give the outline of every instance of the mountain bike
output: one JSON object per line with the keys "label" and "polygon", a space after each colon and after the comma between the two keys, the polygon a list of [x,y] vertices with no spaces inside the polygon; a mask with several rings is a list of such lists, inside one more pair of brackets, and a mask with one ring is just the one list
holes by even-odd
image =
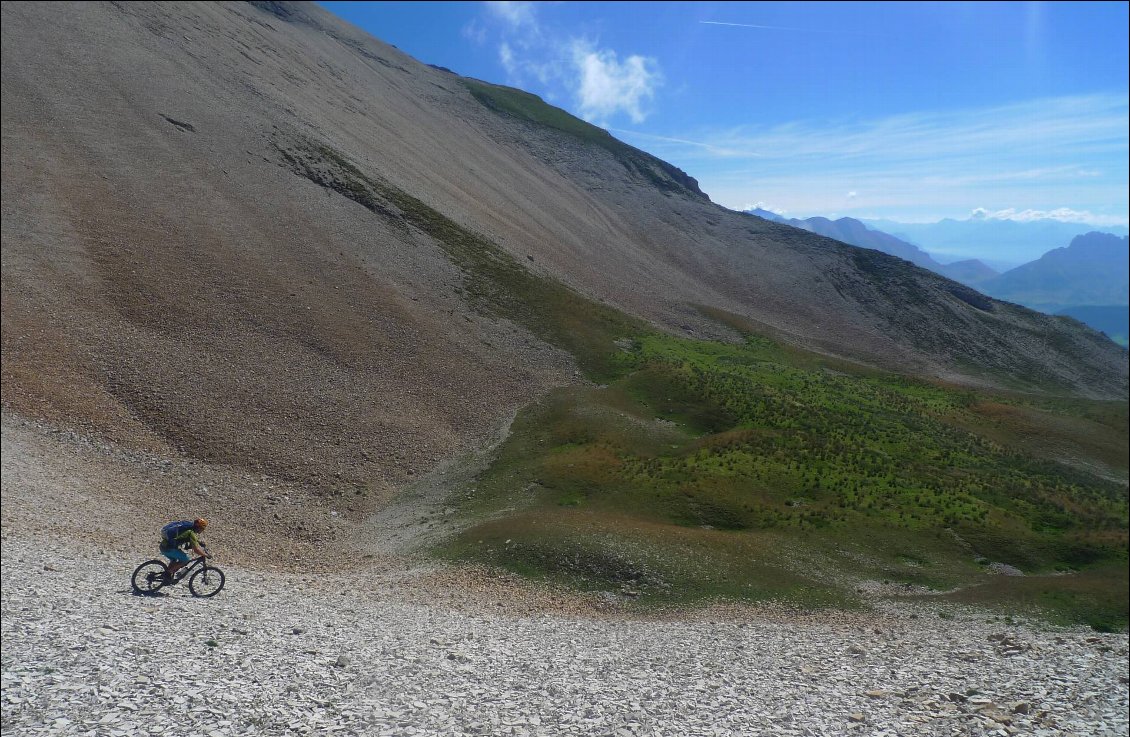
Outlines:
{"label": "mountain bike", "polygon": [[188,577],[188,587],[193,596],[206,598],[214,596],[221,591],[225,583],[225,576],[222,570],[208,563],[209,556],[195,558],[170,577],[168,567],[164,560],[156,559],[145,561],[136,568],[131,578],[133,590],[140,595],[153,595],[166,586],[176,585]]}

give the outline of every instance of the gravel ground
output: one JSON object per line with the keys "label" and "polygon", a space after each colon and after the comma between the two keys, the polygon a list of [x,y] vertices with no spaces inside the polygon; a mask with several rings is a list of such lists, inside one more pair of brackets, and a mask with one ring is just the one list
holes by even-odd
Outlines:
{"label": "gravel ground", "polygon": [[134,562],[6,534],[3,544],[2,726],[5,735],[322,734],[413,735],[513,734],[518,735],[810,735],[1127,734],[1127,636],[996,626],[970,615],[951,621],[885,615],[749,617],[743,621],[661,622],[572,616],[485,614],[385,598],[356,574],[301,576],[228,568],[227,588],[214,599],[195,599],[180,585],[157,597],[134,597],[127,584]]}

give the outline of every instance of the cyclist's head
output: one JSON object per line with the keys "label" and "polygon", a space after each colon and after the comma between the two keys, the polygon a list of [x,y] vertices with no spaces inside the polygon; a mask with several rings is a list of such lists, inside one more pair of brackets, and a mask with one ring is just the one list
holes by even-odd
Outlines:
{"label": "cyclist's head", "polygon": [[196,518],[193,525],[195,530],[199,532],[204,530],[208,524],[207,520],[203,518]]}

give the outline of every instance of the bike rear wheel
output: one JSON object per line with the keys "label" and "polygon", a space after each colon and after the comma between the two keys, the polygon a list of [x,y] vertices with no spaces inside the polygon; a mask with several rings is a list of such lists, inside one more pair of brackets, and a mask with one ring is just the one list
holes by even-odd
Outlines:
{"label": "bike rear wheel", "polygon": [[161,560],[153,559],[140,564],[135,570],[131,580],[134,591],[139,594],[146,595],[154,594],[164,586],[167,580],[167,567]]}
{"label": "bike rear wheel", "polygon": [[211,566],[207,566],[193,573],[189,579],[188,583],[190,591],[194,596],[205,598],[218,594],[222,589],[225,583],[225,574],[219,569]]}

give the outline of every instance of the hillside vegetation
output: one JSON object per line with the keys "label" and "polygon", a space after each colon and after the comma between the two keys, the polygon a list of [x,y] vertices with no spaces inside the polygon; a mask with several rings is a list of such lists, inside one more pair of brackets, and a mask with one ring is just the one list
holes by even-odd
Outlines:
{"label": "hillside vegetation", "polygon": [[[717,597],[793,599],[805,605],[850,604],[856,597],[851,582],[873,578],[941,591],[971,588],[1000,605],[1042,609],[1060,621],[1085,621],[1104,629],[1126,623],[1127,494],[1126,403],[1041,401],[1008,394],[991,395],[858,368],[787,348],[751,334],[740,346],[645,333],[617,341],[612,360],[619,372],[606,386],[562,390],[522,415],[492,465],[465,494],[465,512],[481,521],[444,550],[445,555],[491,563],[588,588],[619,588],[650,603]],[[987,587],[993,563],[1015,567],[1035,577]],[[1055,451],[1034,446],[1028,434],[1032,422],[1047,424],[1046,439],[1062,435]]]}

